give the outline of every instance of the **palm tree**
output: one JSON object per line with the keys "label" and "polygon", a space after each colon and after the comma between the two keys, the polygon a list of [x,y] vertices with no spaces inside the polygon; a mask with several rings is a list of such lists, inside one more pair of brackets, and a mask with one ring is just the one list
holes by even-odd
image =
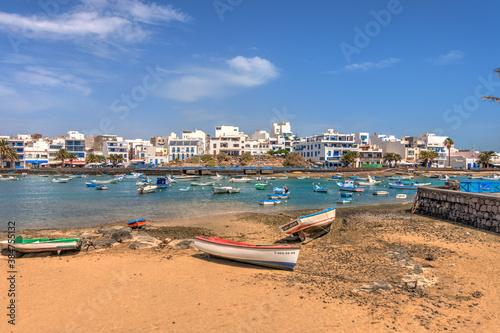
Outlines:
{"label": "palm tree", "polygon": [[383,157],[384,162],[389,162],[389,164],[392,168],[392,161],[396,162],[400,162],[402,159],[401,155],[396,153],[388,152]]}
{"label": "palm tree", "polygon": [[439,155],[436,151],[432,150],[426,151],[425,150],[420,152],[420,159],[424,159],[424,163],[427,167],[428,162],[432,163],[433,160],[439,157]]}
{"label": "palm tree", "polygon": [[355,162],[356,159],[360,158],[360,153],[355,151],[350,151],[346,153],[345,153],[340,160],[342,162],[348,164],[346,165],[350,165]]}
{"label": "palm tree", "polygon": [[447,137],[443,143],[444,145],[448,150],[448,166],[451,167],[451,148],[454,144],[454,142],[451,138]]}
{"label": "palm tree", "polygon": [[[491,96],[486,96],[482,97],[483,100],[487,100],[495,102],[500,103],[500,98],[496,97],[489,95]],[[499,78],[500,76],[500,68],[497,68],[493,71],[499,74]]]}
{"label": "palm tree", "polygon": [[118,155],[110,154],[106,159],[111,162],[113,166],[114,166],[117,156]]}
{"label": "palm tree", "polygon": [[99,156],[92,154],[88,154],[86,157],[85,163],[86,162],[87,164],[91,163],[95,163],[100,161]]}
{"label": "palm tree", "polygon": [[13,163],[11,162],[17,161],[21,158],[20,157],[14,149],[11,149],[7,154],[5,158],[6,161],[10,161],[10,165],[12,168]]}
{"label": "palm tree", "polygon": [[115,156],[116,162],[116,164],[118,164],[124,161],[125,160],[123,156],[121,155],[115,155],[116,157]]}
{"label": "palm tree", "polygon": [[484,151],[480,153],[479,157],[478,157],[480,162],[483,166],[487,168],[489,163],[490,163],[491,158],[497,154],[493,151]]}
{"label": "palm tree", "polygon": [[77,160],[77,155],[74,153],[70,153],[72,152],[68,153],[67,159],[70,161],[70,165],[73,166],[73,162],[76,158]]}
{"label": "palm tree", "polygon": [[5,140],[1,140],[0,143],[0,161],[1,159],[0,167],[2,167],[3,169],[4,161],[8,160],[7,159],[7,157],[13,149],[13,147]]}
{"label": "palm tree", "polygon": [[64,167],[64,162],[68,157],[70,153],[65,149],[60,149],[55,155],[55,160],[61,160]]}

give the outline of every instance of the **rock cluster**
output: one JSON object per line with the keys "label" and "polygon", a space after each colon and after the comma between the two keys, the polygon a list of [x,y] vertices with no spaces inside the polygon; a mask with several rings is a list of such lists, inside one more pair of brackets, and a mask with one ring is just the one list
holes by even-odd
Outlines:
{"label": "rock cluster", "polygon": [[416,211],[423,214],[438,217],[444,219],[462,223],[479,228],[499,233],[500,231],[500,195],[496,194],[472,193],[453,190],[435,187],[423,187],[418,189],[416,203]]}

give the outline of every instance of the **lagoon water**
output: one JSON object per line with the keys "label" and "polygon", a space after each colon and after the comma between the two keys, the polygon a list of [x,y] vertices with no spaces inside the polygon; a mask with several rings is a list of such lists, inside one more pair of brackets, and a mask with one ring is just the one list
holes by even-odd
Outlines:
{"label": "lagoon water", "polygon": [[[52,183],[50,177],[27,176],[18,181],[0,181],[0,213],[2,225],[6,225],[8,221],[15,221],[18,229],[35,229],[91,226],[109,222],[123,222],[144,217],[151,221],[162,221],[171,219],[188,218],[232,212],[266,212],[295,209],[337,207],[381,204],[386,203],[405,202],[395,198],[398,193],[407,193],[407,201],[413,201],[416,190],[407,190],[389,189],[387,183],[392,181],[380,177],[382,184],[374,186],[366,186],[363,194],[353,193],[354,200],[349,204],[336,204],[341,194],[334,181],[327,181],[327,178],[317,179],[287,179],[271,181],[266,190],[255,190],[255,182],[233,184],[226,180],[218,181],[216,185],[239,187],[241,193],[228,195],[214,195],[211,187],[191,187],[190,191],[178,191],[183,187],[189,186],[190,182],[173,183],[170,187],[154,193],[142,195],[137,194],[136,179],[127,179],[116,184],[109,184],[107,191],[99,191],[91,187],[87,187],[85,183],[93,179],[105,180],[110,177],[75,178],[67,183]],[[290,198],[275,206],[260,206],[258,200],[267,199],[267,194],[271,194],[273,186],[289,186],[291,193]],[[312,190],[313,183],[329,189],[328,193],[317,193]],[[445,182],[434,179],[419,178],[419,182],[430,182],[434,185],[441,185]],[[388,190],[390,195],[376,196],[371,193],[377,190]],[[204,177],[199,181],[208,181]],[[456,178],[463,181],[467,178]]]}

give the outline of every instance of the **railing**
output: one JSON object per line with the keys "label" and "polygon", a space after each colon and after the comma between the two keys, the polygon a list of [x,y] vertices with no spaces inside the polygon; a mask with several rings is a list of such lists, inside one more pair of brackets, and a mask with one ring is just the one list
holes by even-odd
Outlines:
{"label": "railing", "polygon": [[500,182],[461,182],[460,185],[460,190],[464,192],[481,193],[500,193]]}

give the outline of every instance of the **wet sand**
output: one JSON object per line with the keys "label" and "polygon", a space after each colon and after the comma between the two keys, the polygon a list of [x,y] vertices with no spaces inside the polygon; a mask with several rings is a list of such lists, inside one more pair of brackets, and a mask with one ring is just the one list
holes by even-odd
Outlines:
{"label": "wet sand", "polygon": [[[103,249],[66,253],[60,256],[33,255],[17,258],[16,305],[16,326],[8,325],[5,314],[0,324],[1,332],[25,332],[31,330],[42,332],[194,332],[203,331],[256,332],[289,331],[390,332],[495,332],[500,325],[498,310],[500,303],[500,236],[452,223],[410,214],[408,204],[345,208],[339,209],[334,226],[328,235],[302,246],[298,263],[293,272],[277,270],[211,258],[194,249],[175,249],[163,244],[155,248],[132,250],[129,241]],[[308,211],[268,214],[261,213],[209,216],[197,219],[164,221],[147,227],[151,235],[161,238],[189,238],[200,232],[245,242],[266,244],[283,238],[276,226]],[[87,235],[100,228],[23,231],[24,237]],[[8,305],[8,281],[4,277],[1,284],[3,309]],[[370,292],[355,289],[377,281],[380,289]],[[7,257],[2,256],[4,271],[7,272]]]}

